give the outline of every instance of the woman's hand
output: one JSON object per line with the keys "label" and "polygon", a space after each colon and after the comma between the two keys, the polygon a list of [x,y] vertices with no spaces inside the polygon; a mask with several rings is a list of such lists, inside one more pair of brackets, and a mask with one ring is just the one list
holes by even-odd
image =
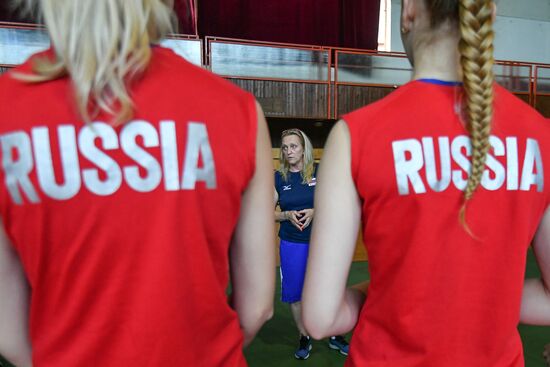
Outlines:
{"label": "woman's hand", "polygon": [[301,226],[301,230],[305,229],[306,228],[311,224],[314,214],[314,209],[312,208],[310,209],[305,209],[298,211],[298,213],[300,217],[299,221]]}
{"label": "woman's hand", "polygon": [[285,218],[293,224],[298,230],[302,231],[303,229],[303,224],[300,222],[301,218],[300,220],[301,215],[299,211],[296,211],[293,210],[289,211],[285,211]]}

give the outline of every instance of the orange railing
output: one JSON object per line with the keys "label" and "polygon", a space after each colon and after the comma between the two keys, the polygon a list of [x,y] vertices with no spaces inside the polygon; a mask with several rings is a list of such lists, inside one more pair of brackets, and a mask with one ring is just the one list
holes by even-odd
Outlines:
{"label": "orange railing", "polygon": [[258,80],[323,85],[327,94],[326,109],[326,115],[317,117],[322,118],[331,118],[331,63],[331,48],[318,46],[267,42],[259,41],[249,41],[215,37],[206,37],[208,68],[215,73],[229,79]]}
{"label": "orange railing", "polygon": [[[173,49],[196,64],[201,65],[226,78],[236,80],[269,81],[319,85],[323,90],[323,100],[318,102],[326,105],[326,113],[312,118],[335,119],[352,107],[342,105],[343,91],[350,88],[359,88],[368,87],[393,89],[409,80],[411,68],[402,52],[383,52],[308,45],[291,44],[212,37],[202,39],[195,35],[174,35],[164,41],[164,45]],[[506,88],[550,117],[550,107],[540,107],[550,102],[550,64],[509,61],[498,60],[495,66],[495,73],[497,81]],[[41,26],[13,23],[0,22],[0,68],[7,68],[15,66],[35,51],[49,47],[47,36]]]}
{"label": "orange railing", "polygon": [[533,92],[534,98],[533,105],[545,116],[550,118],[550,65],[536,65],[534,73],[535,74],[534,81]]}

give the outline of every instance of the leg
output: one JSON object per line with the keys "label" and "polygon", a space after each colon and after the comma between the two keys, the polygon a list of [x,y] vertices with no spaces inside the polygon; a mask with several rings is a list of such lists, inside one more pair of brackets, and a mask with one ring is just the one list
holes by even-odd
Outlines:
{"label": "leg", "polygon": [[301,335],[308,335],[308,334],[303,325],[303,323],[301,317],[301,302],[294,302],[296,303],[291,303],[290,306],[291,312],[296,325]]}
{"label": "leg", "polygon": [[280,247],[281,269],[282,301],[288,303],[295,323],[300,333],[300,338],[299,345],[294,354],[295,358],[303,360],[309,358],[310,352],[312,347],[311,340],[304,327],[301,316],[301,294],[302,292],[308,253],[308,245],[281,240]]}

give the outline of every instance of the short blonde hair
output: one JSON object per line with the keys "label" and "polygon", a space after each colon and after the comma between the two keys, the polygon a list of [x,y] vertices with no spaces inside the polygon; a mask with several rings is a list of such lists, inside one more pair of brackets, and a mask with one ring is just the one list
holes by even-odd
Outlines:
{"label": "short blonde hair", "polygon": [[287,160],[285,159],[282,147],[282,139],[287,136],[292,135],[298,136],[303,147],[304,163],[303,167],[301,171],[301,175],[303,179],[303,184],[310,182],[313,177],[314,171],[314,167],[313,148],[311,143],[309,139],[306,134],[302,131],[298,129],[290,129],[282,132],[281,137],[281,147],[279,155],[280,162],[279,171],[284,181],[288,181],[289,164]]}
{"label": "short blonde hair", "polygon": [[152,56],[151,45],[157,43],[174,29],[173,0],[18,0],[27,9],[40,15],[48,29],[55,54],[53,59],[44,57],[36,58],[32,66],[32,74],[16,74],[17,78],[30,82],[42,82],[56,79],[68,75],[71,80],[79,113],[85,121],[103,111],[113,116],[115,124],[127,121],[131,118],[134,108],[132,99],[128,90],[129,84],[146,70]]}

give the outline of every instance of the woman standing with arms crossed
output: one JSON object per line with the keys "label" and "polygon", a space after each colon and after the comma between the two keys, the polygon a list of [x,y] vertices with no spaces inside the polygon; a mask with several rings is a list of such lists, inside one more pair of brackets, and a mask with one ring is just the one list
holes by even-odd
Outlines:
{"label": "woman standing with arms crossed", "polygon": [[[310,338],[303,326],[301,314],[301,298],[309,248],[309,244],[311,229],[310,225],[314,215],[313,203],[316,180],[316,166],[314,162],[312,145],[306,134],[298,129],[284,130],[281,136],[280,161],[280,167],[275,173],[275,205],[279,205],[281,211],[275,211],[275,218],[280,224],[279,236],[280,240],[281,277],[282,283],[282,302],[289,303],[292,315],[300,333],[299,345],[294,354],[297,359],[308,359],[312,345]],[[342,336],[332,336],[329,340],[329,347],[338,351],[345,356],[348,352],[348,344]]]}
{"label": "woman standing with arms crossed", "polygon": [[[536,111],[493,82],[493,20],[496,6],[489,0],[403,0],[401,17],[402,39],[414,69],[414,80],[379,102],[344,116],[329,135],[324,154],[316,196],[316,216],[304,293],[303,312],[305,328],[317,338],[354,329],[347,366],[519,367],[524,365],[521,340],[517,328],[518,322],[550,324],[550,301],[547,286],[550,282],[550,188],[548,184],[550,155],[550,126]],[[360,220],[369,258],[371,281],[366,299],[364,285],[345,289]],[[544,279],[523,282],[527,249],[535,235],[534,247]]]}
{"label": "woman standing with arms crossed", "polygon": [[[0,316],[0,353],[19,367],[36,366],[246,366],[242,350],[272,313],[275,258],[273,250],[272,170],[269,138],[264,117],[253,97],[220,78],[185,61],[170,50],[155,46],[172,29],[172,2],[168,0],[40,0],[39,4],[53,47],[0,78],[0,148],[2,164],[0,171]],[[229,305],[225,291],[231,279],[233,292]]]}

